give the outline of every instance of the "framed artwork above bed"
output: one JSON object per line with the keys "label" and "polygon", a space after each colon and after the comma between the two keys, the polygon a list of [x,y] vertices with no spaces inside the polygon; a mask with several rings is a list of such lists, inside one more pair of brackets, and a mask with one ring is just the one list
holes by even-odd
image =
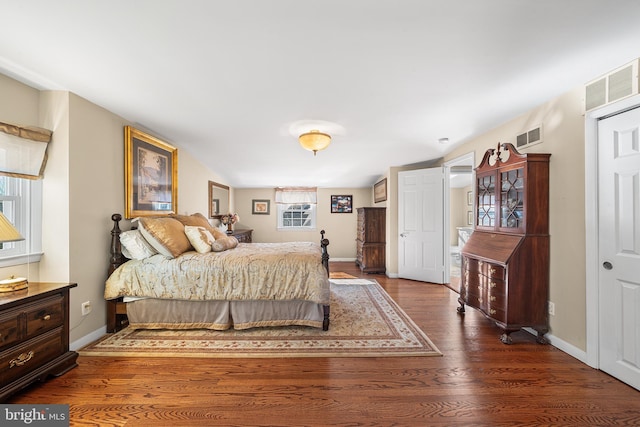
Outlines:
{"label": "framed artwork above bed", "polygon": [[177,169],[178,161],[176,148],[159,139],[130,126],[125,126],[125,217],[129,219],[144,216],[152,216],[177,213]]}

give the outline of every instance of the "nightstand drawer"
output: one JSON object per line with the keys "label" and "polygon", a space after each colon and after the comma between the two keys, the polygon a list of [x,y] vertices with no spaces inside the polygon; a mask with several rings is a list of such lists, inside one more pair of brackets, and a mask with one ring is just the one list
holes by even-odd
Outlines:
{"label": "nightstand drawer", "polygon": [[26,339],[35,335],[62,325],[64,320],[64,300],[62,295],[55,295],[31,305],[24,307],[26,315],[27,326],[26,331]]}
{"label": "nightstand drawer", "polygon": [[5,385],[37,368],[61,355],[66,351],[63,336],[63,328],[59,327],[22,344],[9,349],[0,354],[0,387],[4,387]]}

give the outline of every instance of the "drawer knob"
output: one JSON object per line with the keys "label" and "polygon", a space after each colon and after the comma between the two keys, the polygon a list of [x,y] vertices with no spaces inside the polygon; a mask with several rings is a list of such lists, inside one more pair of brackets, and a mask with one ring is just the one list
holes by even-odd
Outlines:
{"label": "drawer knob", "polygon": [[491,288],[495,288],[497,285],[497,283],[495,282],[490,282],[489,284]]}
{"label": "drawer knob", "polygon": [[33,358],[35,354],[34,351],[29,351],[28,353],[24,353],[20,354],[17,358],[11,360],[10,363],[10,368],[23,365]]}
{"label": "drawer knob", "polygon": [[496,299],[496,297],[495,296],[491,296],[490,299],[490,301],[495,301]]}
{"label": "drawer knob", "polygon": [[490,309],[490,314],[492,315],[496,314],[497,311],[494,309]]}
{"label": "drawer knob", "polygon": [[52,315],[49,314],[45,315],[42,319],[42,320],[47,321],[51,319],[51,316]]}

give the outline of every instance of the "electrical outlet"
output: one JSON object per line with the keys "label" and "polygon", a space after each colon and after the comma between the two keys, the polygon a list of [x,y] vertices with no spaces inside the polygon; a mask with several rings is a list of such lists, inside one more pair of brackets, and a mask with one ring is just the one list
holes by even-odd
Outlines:
{"label": "electrical outlet", "polygon": [[87,315],[91,312],[92,306],[91,308],[91,303],[90,301],[86,301],[81,304],[82,316],[86,316]]}
{"label": "electrical outlet", "polygon": [[548,302],[548,314],[551,315],[555,315],[555,304],[553,302],[549,301]]}

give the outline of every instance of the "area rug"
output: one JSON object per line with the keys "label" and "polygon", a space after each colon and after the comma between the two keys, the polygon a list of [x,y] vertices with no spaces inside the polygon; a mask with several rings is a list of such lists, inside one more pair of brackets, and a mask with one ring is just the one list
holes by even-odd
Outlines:
{"label": "area rug", "polygon": [[440,352],[427,336],[392,299],[376,281],[366,285],[331,284],[331,323],[328,331],[307,327],[282,327],[219,331],[203,330],[174,331],[168,330],[134,330],[128,327],[114,334],[109,334],[98,341],[78,351],[82,356],[146,357],[259,358],[308,357],[345,357],[442,356]]}

